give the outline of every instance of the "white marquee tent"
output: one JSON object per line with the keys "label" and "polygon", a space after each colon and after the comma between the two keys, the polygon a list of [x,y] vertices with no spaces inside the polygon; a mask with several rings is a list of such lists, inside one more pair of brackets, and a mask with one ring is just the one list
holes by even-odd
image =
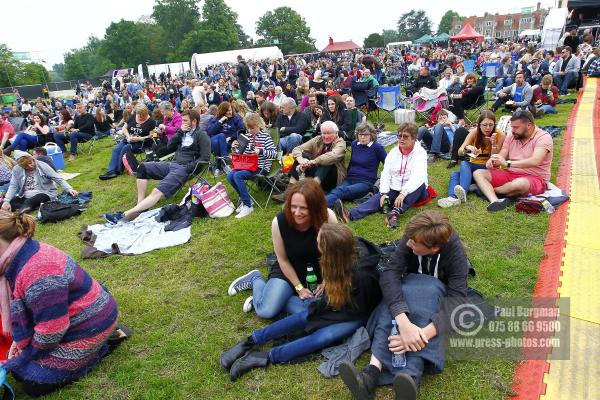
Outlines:
{"label": "white marquee tent", "polygon": [[194,72],[195,68],[199,69],[211,65],[225,63],[229,63],[233,64],[237,63],[237,56],[240,55],[246,60],[253,60],[274,59],[283,58],[283,54],[279,48],[275,46],[267,47],[233,50],[200,54],[194,53],[191,60],[191,68]]}

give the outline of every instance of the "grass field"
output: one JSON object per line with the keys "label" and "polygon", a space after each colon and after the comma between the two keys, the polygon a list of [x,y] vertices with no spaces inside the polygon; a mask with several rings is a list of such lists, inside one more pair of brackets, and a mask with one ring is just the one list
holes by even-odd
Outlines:
{"label": "grass field", "polygon": [[[259,268],[266,274],[265,255],[271,251],[270,222],[281,206],[274,204],[243,219],[196,220],[192,227],[191,243],[134,257],[118,256],[100,260],[82,260],[80,255],[83,245],[76,235],[82,225],[100,223],[103,212],[127,209],[136,202],[134,179],[126,175],[110,181],[100,181],[97,177],[107,165],[112,145],[108,138],[96,143],[96,152],[91,158],[83,156],[69,164],[66,171],[83,173],[72,184],[78,191],[91,190],[94,196],[89,209],[81,216],[58,224],[38,226],[36,239],[49,243],[69,253],[90,273],[109,288],[119,304],[120,319],[135,331],[135,335],[104,361],[86,378],[46,398],[50,399],[350,399],[349,394],[340,379],[324,379],[316,370],[319,360],[300,364],[271,366],[265,370],[252,371],[234,384],[219,366],[218,359],[222,351],[267,322],[240,311],[245,295],[227,296],[227,288],[232,279],[253,268]],[[469,284],[490,298],[531,295],[535,283],[548,221],[546,213],[533,216],[514,213],[514,207],[494,214],[485,211],[486,203],[470,195],[468,204],[445,210],[458,232],[477,271],[477,277],[470,279]],[[482,362],[449,362],[443,375],[423,378],[420,399],[500,399],[510,395],[514,361],[486,361]],[[402,218],[399,230],[388,230],[380,213],[350,224],[354,232],[376,243],[399,240],[407,220],[418,211],[413,209]],[[441,195],[445,195],[449,176],[445,161],[438,161],[429,168],[430,182]],[[565,125],[572,105],[558,105],[559,114],[538,119],[539,125]],[[562,140],[561,136],[555,140],[553,176],[555,182]],[[378,398],[390,398],[391,388],[379,390]],[[27,398],[17,386],[17,398]],[[438,208],[435,200],[424,208]],[[358,363],[361,367],[368,358],[364,355]]]}

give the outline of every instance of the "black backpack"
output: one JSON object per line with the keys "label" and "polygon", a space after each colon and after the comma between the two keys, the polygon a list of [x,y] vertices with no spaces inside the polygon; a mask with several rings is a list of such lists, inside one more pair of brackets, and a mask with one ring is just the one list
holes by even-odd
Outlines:
{"label": "black backpack", "polygon": [[38,218],[39,222],[43,223],[52,222],[50,223],[61,221],[82,213],[81,205],[77,204],[65,204],[59,201],[50,201],[41,204],[39,210],[38,214]]}

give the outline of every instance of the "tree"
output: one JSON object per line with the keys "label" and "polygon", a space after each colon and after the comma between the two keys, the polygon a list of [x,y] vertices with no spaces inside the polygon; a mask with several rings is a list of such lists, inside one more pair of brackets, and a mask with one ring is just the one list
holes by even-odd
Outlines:
{"label": "tree", "polygon": [[73,49],[64,55],[64,74],[66,79],[87,79],[100,76],[116,65],[104,55],[101,49],[103,41],[93,36],[91,36],[85,46],[79,49]]}
{"label": "tree", "polygon": [[163,28],[164,32],[168,32],[167,42],[170,50],[175,50],[187,33],[198,28],[200,14],[196,0],[156,0],[153,9],[152,18]]}
{"label": "tree", "polygon": [[310,35],[310,29],[307,25],[305,19],[295,11],[289,7],[279,7],[272,11],[267,12],[256,22],[256,34],[263,38],[259,42],[265,44],[272,44],[277,40],[279,46],[284,54],[309,52],[313,50],[315,41]]}
{"label": "tree", "polygon": [[163,29],[158,24],[140,23],[136,23],[122,19],[121,21],[112,23],[107,27],[101,47],[102,56],[103,55],[119,68],[134,67],[141,63],[162,63],[166,60],[167,50],[166,40]]}
{"label": "tree", "polygon": [[236,23],[236,29],[238,34],[239,42],[239,47],[242,48],[246,48],[251,46],[252,44],[251,39],[244,31],[241,25],[240,25]]}
{"label": "tree", "polygon": [[376,33],[372,33],[366,38],[365,38],[363,46],[365,48],[384,47],[384,37],[380,34]]}
{"label": "tree", "polygon": [[460,19],[463,18],[457,12],[450,10],[448,10],[442,17],[438,26],[437,35],[439,35],[443,33],[445,33],[449,34],[449,33],[452,28],[452,21],[453,17],[456,17]]}
{"label": "tree", "polygon": [[398,21],[398,34],[400,41],[405,41],[409,40],[412,41],[427,34],[431,34],[431,21],[423,10],[416,10],[412,9],[408,12],[401,15]]}
{"label": "tree", "polygon": [[38,63],[24,63],[18,77],[16,84],[19,85],[27,85],[44,84],[49,81],[49,74],[45,67]]}
{"label": "tree", "polygon": [[387,45],[388,43],[397,42],[399,41],[398,35],[398,31],[391,29],[384,29],[382,32],[382,36],[384,41],[384,45]]}
{"label": "tree", "polygon": [[16,82],[18,78],[19,73],[22,67],[22,63],[15,59],[13,54],[11,50],[4,44],[0,43],[0,87],[12,86],[17,84]]}
{"label": "tree", "polygon": [[64,73],[64,64],[62,63],[57,63],[59,64],[54,64],[51,71],[50,72],[50,81],[53,82],[57,82],[65,80]]}
{"label": "tree", "polygon": [[238,34],[237,21],[238,15],[227,6],[223,0],[205,0],[202,10],[202,20],[200,23],[200,30],[203,30],[205,35],[210,38],[219,38],[220,42],[218,47],[214,46],[215,51],[237,49],[240,45],[240,39]]}
{"label": "tree", "polygon": [[193,53],[204,53],[225,50],[230,43],[230,38],[223,32],[211,30],[206,30],[200,29],[188,33],[184,38],[175,52],[170,54],[169,59],[174,62],[190,58]]}

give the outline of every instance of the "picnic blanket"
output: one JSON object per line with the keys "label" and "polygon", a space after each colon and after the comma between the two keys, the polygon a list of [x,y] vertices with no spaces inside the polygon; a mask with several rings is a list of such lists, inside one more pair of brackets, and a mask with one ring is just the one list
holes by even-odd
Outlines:
{"label": "picnic blanket", "polygon": [[60,177],[66,180],[69,180],[74,178],[82,174],[80,173],[72,173],[60,172],[58,173]]}
{"label": "picnic blanket", "polygon": [[381,144],[382,146],[386,147],[394,144],[398,142],[398,140],[395,132],[387,131],[383,131],[378,134],[377,138],[377,142]]}

